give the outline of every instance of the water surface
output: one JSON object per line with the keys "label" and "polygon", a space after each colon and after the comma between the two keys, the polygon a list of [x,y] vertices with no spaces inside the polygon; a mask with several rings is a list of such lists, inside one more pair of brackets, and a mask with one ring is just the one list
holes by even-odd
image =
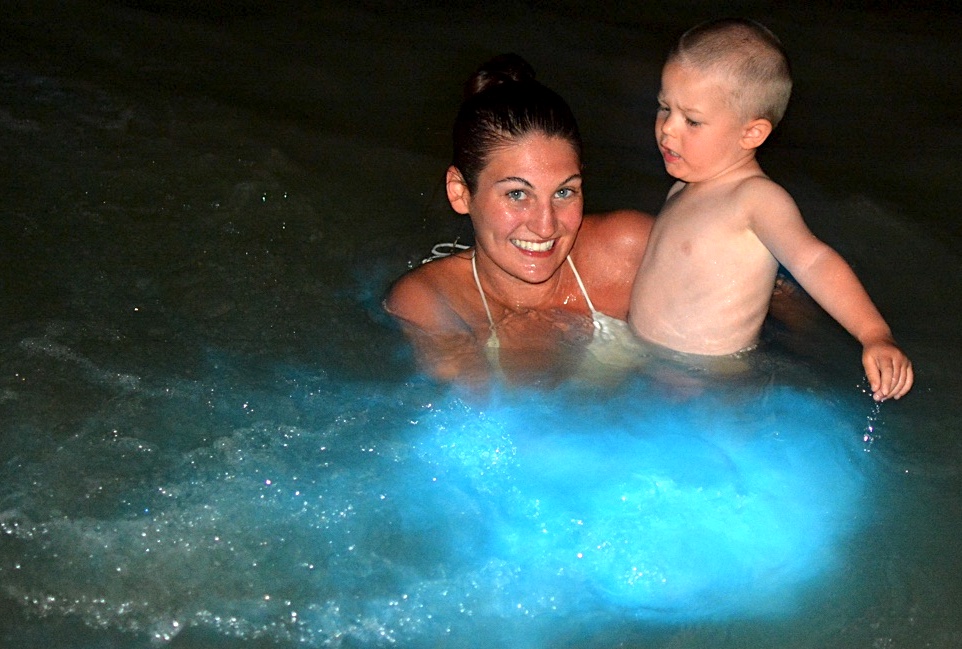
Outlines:
{"label": "water surface", "polygon": [[625,647],[954,647],[962,643],[960,382],[952,365],[960,345],[960,130],[956,121],[959,15],[948,10],[904,12],[815,4],[802,9],[747,2],[737,8],[779,32],[792,55],[797,80],[794,104],[761,159],[770,174],[793,192],[813,230],[851,261],[918,368],[917,387],[905,400],[876,407],[864,393],[857,345],[824,316],[803,306],[800,326],[767,329],[768,362],[758,380],[680,394],[641,374],[600,391],[578,385],[497,393],[481,402],[419,376],[403,338],[378,305],[387,285],[438,242],[467,234],[439,193],[461,83],[479,62],[500,51],[520,52],[573,105],[587,141],[587,207],[657,209],[669,184],[655,150],[651,126],[659,65],[677,32],[712,14],[709,5],[666,3],[588,10],[576,4],[477,3],[454,11],[438,3],[233,3],[159,2],[13,3],[0,20],[0,162],[4,187],[0,283],[0,636],[4,647],[518,646]]}

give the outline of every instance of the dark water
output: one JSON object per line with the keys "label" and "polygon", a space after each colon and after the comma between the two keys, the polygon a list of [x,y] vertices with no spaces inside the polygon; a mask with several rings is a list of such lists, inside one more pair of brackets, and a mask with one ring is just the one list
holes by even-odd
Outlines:
{"label": "dark water", "polygon": [[520,52],[573,105],[587,142],[588,207],[657,209],[668,185],[653,143],[651,123],[660,61],[678,31],[717,13],[708,3],[640,3],[608,8],[572,3],[278,3],[123,2],[9,2],[0,13],[0,242],[0,646],[11,647],[521,646],[622,647],[962,647],[962,500],[959,357],[962,135],[958,120],[961,15],[943,7],[911,10],[841,3],[786,6],[762,2],[733,4],[724,11],[758,17],[784,38],[798,79],[790,113],[762,156],[767,171],[793,192],[814,231],[850,260],[917,366],[917,387],[904,401],[875,407],[863,393],[857,346],[823,316],[810,313],[799,331],[770,330],[771,368],[763,384],[716,387],[678,400],[640,376],[603,393],[574,386],[471,403],[417,375],[404,340],[378,307],[387,285],[434,244],[466,233],[439,194],[461,82],[479,62],[500,51]]}

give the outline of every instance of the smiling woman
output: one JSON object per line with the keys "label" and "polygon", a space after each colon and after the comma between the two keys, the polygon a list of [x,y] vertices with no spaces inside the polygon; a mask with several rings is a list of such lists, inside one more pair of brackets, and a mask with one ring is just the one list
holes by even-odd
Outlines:
{"label": "smiling woman", "polygon": [[408,272],[392,286],[384,307],[397,318],[414,345],[423,367],[436,378],[479,384],[496,375],[512,382],[553,382],[571,374],[585,356],[596,357],[599,346],[629,346],[634,343],[625,323],[632,279],[640,263],[651,226],[650,216],[629,210],[583,217],[581,141],[576,121],[564,99],[535,80],[532,68],[516,55],[504,55],[487,62],[470,78],[454,129],[454,157],[446,175],[447,196],[454,211],[471,217],[476,246]]}

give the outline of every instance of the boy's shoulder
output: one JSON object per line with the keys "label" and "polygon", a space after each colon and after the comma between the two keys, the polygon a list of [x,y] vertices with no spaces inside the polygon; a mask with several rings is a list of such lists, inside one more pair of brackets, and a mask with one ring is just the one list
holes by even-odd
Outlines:
{"label": "boy's shoulder", "polygon": [[759,218],[769,221],[773,215],[782,214],[793,218],[799,216],[797,206],[793,198],[787,190],[781,185],[764,174],[745,178],[734,188],[732,196],[737,207],[737,211],[747,217],[755,228]]}
{"label": "boy's shoulder", "polygon": [[765,201],[781,198],[791,198],[787,190],[781,185],[762,172],[757,173],[746,177],[737,182],[733,188],[733,193],[737,199],[751,199]]}

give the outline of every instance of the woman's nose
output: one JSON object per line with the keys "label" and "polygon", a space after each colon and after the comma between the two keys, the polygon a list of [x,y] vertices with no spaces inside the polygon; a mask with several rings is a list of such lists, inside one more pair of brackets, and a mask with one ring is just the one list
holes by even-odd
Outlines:
{"label": "woman's nose", "polygon": [[554,234],[556,229],[557,219],[554,206],[550,200],[545,203],[538,206],[538,208],[531,216],[528,226],[532,233],[544,239],[550,238]]}

